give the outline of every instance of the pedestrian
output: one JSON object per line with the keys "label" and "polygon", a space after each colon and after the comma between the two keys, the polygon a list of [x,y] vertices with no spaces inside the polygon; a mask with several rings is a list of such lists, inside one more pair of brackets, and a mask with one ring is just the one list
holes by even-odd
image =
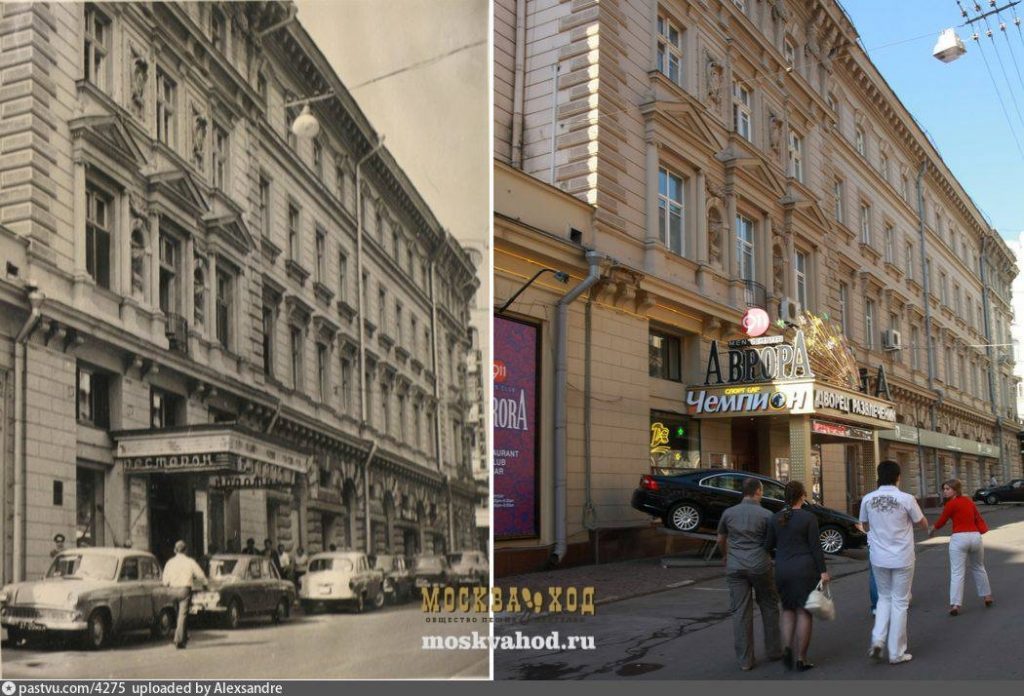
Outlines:
{"label": "pedestrian", "polygon": [[947,521],[952,520],[952,532],[949,543],[950,575],[950,616],[957,616],[962,605],[965,576],[965,564],[969,567],[974,580],[978,596],[982,597],[986,607],[992,607],[993,601],[989,580],[984,564],[984,551],[982,535],[988,531],[987,524],[972,500],[962,494],[962,482],[956,478],[943,483],[942,492],[946,500],[941,516],[929,531],[929,537],[945,525]]}
{"label": "pedestrian", "polygon": [[250,555],[260,555],[258,551],[255,546],[255,538],[247,538],[246,545],[242,551],[243,554]]}
{"label": "pedestrian", "polygon": [[204,587],[208,584],[204,572],[195,561],[186,554],[186,545],[184,541],[180,540],[175,543],[174,548],[175,555],[166,563],[163,574],[163,584],[177,591],[177,622],[174,637],[175,646],[179,649],[185,649],[188,640],[187,621],[191,596],[194,582]]}
{"label": "pedestrian", "polygon": [[65,536],[61,533],[56,533],[53,539],[54,543],[54,548],[50,552],[50,557],[53,558],[65,550]]}
{"label": "pedestrian", "polygon": [[266,558],[270,560],[272,564],[276,569],[279,576],[282,576],[282,569],[278,552],[273,546],[272,540],[268,538],[264,540],[264,549],[262,555]]}
{"label": "pedestrian", "polygon": [[915,567],[914,525],[927,529],[928,523],[914,497],[900,490],[901,472],[899,464],[891,460],[885,460],[877,466],[878,488],[864,496],[861,502],[859,518],[868,533],[869,558],[877,585],[879,595],[869,652],[871,659],[882,660],[887,646],[890,665],[911,661],[912,656],[908,651],[907,614]]}
{"label": "pedestrian", "polygon": [[749,671],[755,664],[754,648],[753,604],[756,599],[761,614],[766,652],[770,660],[779,660],[782,656],[780,641],[778,599],[775,589],[771,561],[765,547],[771,515],[761,504],[763,485],[757,478],[747,478],[742,483],[743,498],[740,504],[728,508],[723,514],[718,526],[718,543],[725,559],[727,584],[730,595],[730,610],[732,614],[735,652],[742,670]]}
{"label": "pedestrian", "polygon": [[813,617],[805,608],[808,597],[818,584],[831,582],[819,537],[820,533],[816,515],[802,508],[807,502],[807,491],[801,481],[793,480],[786,484],[784,494],[785,507],[773,516],[768,529],[766,548],[775,556],[775,580],[782,605],[782,637],[785,643],[783,660],[786,670],[807,671],[815,666],[806,659],[812,633]]}
{"label": "pedestrian", "polygon": [[990,477],[989,482],[989,486],[991,487],[995,487],[999,484],[998,483],[997,479],[993,473]]}
{"label": "pedestrian", "polygon": [[300,586],[302,577],[304,576],[307,571],[308,565],[308,557],[303,547],[299,545],[294,561],[294,569],[296,590],[298,590]]}
{"label": "pedestrian", "polygon": [[290,556],[287,552],[283,544],[278,544],[278,555],[281,571],[281,577],[290,581],[293,579],[293,573],[292,560]]}

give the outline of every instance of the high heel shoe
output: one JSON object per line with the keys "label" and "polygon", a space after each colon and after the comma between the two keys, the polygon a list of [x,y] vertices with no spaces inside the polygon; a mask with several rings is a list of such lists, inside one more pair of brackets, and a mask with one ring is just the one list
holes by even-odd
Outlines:
{"label": "high heel shoe", "polygon": [[804,672],[814,668],[815,666],[814,664],[804,660],[797,660],[796,665],[796,670],[800,672]]}

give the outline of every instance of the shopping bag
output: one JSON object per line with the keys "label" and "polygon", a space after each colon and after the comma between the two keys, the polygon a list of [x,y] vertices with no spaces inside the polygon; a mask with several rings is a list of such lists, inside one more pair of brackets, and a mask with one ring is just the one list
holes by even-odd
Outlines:
{"label": "shopping bag", "polygon": [[831,594],[830,583],[819,582],[815,589],[811,591],[806,601],[804,608],[814,616],[826,620],[833,620],[835,617],[835,605]]}

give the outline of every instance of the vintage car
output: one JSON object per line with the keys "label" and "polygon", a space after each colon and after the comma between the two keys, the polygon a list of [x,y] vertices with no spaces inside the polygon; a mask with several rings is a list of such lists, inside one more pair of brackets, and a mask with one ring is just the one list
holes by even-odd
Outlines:
{"label": "vintage car", "polygon": [[149,630],[157,637],[167,637],[173,632],[176,618],[175,591],[162,585],[160,564],[151,553],[130,549],[97,547],[66,550],[56,555],[43,579],[6,585],[0,592],[0,622],[7,631],[11,646],[31,637],[78,636],[88,648],[100,649],[108,645],[113,635],[136,630]]}
{"label": "vintage car", "polygon": [[444,555],[419,554],[413,557],[412,568],[415,588],[430,587],[436,585],[443,586],[454,584],[456,580]]}
{"label": "vintage car", "polygon": [[413,583],[413,577],[408,567],[405,557],[398,555],[380,554],[370,558],[372,567],[383,574],[383,587],[386,600],[391,603],[399,603],[408,601],[412,597]]}
{"label": "vintage car", "polygon": [[267,614],[275,624],[289,618],[290,609],[295,597],[294,585],[280,577],[272,562],[267,557],[242,554],[216,554],[209,561],[209,590],[193,593],[190,613],[201,616],[221,616],[229,628],[237,628],[244,617]]}
{"label": "vintage car", "polygon": [[467,585],[487,585],[489,581],[489,566],[487,557],[482,551],[472,550],[466,550],[447,554],[447,559],[451,568],[451,575],[455,583]]}
{"label": "vintage car", "polygon": [[323,608],[334,608],[348,606],[360,613],[369,605],[379,609],[384,603],[385,598],[383,573],[371,567],[366,554],[353,551],[316,553],[309,561],[307,573],[302,577],[299,595],[301,605],[306,613],[311,614]]}

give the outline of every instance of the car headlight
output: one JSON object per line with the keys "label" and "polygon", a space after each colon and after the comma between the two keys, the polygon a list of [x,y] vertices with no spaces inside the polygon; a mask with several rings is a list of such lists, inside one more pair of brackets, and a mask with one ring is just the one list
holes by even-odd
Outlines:
{"label": "car headlight", "polygon": [[6,588],[2,591],[0,591],[0,604],[5,604],[10,598],[10,593]]}

